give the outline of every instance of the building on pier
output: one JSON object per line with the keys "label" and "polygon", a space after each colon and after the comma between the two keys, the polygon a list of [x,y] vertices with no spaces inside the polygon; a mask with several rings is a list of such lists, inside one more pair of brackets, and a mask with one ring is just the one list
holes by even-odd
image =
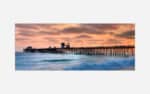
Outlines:
{"label": "building on pier", "polygon": [[63,41],[61,44],[61,48],[65,48],[65,43]]}

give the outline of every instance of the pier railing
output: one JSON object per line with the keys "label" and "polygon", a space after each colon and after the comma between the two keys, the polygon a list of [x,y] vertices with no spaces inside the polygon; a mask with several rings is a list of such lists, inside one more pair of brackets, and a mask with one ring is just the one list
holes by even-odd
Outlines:
{"label": "pier railing", "polygon": [[135,51],[133,50],[135,50],[133,46],[120,46],[116,47],[96,47],[82,48],[73,48],[65,49],[67,48],[62,49],[58,49],[58,51],[62,51],[64,53],[80,54],[93,55],[99,55],[114,56],[134,56]]}

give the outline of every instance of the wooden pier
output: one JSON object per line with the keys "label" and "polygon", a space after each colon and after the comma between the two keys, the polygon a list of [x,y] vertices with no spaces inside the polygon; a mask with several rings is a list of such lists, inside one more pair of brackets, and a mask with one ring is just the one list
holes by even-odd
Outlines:
{"label": "wooden pier", "polygon": [[134,56],[135,54],[135,47],[133,46],[110,46],[112,47],[108,46],[110,47],[82,47],[74,48],[76,47],[68,48],[52,48],[38,49],[34,49],[30,47],[26,47],[28,48],[24,49],[24,52],[35,52],[50,53],[59,53],[72,54],[76,54],[91,55],[98,55],[113,56]]}

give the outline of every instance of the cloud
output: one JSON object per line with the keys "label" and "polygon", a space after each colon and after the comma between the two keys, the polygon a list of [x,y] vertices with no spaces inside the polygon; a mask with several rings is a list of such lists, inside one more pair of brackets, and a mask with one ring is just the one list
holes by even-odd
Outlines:
{"label": "cloud", "polygon": [[59,32],[62,32],[60,33],[74,34],[79,34],[83,33],[90,34],[102,34],[106,33],[100,30],[97,30],[97,29],[86,26],[82,26],[82,25],[79,27],[72,27],[66,28]]}
{"label": "cloud", "polygon": [[36,33],[32,31],[30,31],[23,30],[17,34],[19,35],[27,37],[28,37],[32,36],[30,37],[35,36]]}
{"label": "cloud", "polygon": [[72,40],[72,38],[68,37],[61,37],[60,40],[63,41],[67,41],[68,42]]}
{"label": "cloud", "polygon": [[59,39],[46,37],[43,39],[53,43],[58,43],[59,41]]}
{"label": "cloud", "polygon": [[90,40],[88,40],[86,41],[93,42],[100,42],[105,41],[103,39],[99,40],[101,39],[98,40],[94,39]]}
{"label": "cloud", "polygon": [[61,33],[59,32],[47,31],[38,31],[40,32],[36,32],[40,35],[40,34],[45,35],[59,35]]}
{"label": "cloud", "polygon": [[[112,34],[115,32],[111,30],[115,30],[117,33],[117,28],[118,30],[119,26],[121,26],[125,27],[129,25],[127,24],[128,25],[120,24],[86,24],[70,25],[71,26],[67,25],[51,24],[16,24],[16,28],[17,30],[15,31],[21,32],[20,35],[25,36],[29,36],[34,35],[32,36],[39,35],[53,35],[68,34],[97,34],[101,35],[106,34]],[[61,26],[64,28],[59,29],[57,29],[61,27]]]}
{"label": "cloud", "polygon": [[33,44],[32,45],[32,46],[37,47],[46,47],[50,45],[58,46],[59,47],[61,42],[70,42],[70,43],[72,47],[85,46],[83,47],[89,46],[93,46],[110,45],[115,44],[120,45],[118,44],[129,45],[134,45],[135,28],[134,24],[111,24],[102,24],[98,23],[94,24],[35,24],[33,23],[29,24],[25,23],[27,24],[16,24],[15,26],[16,40],[17,46],[15,47],[22,47]]}
{"label": "cloud", "polygon": [[26,41],[30,39],[27,38],[16,38],[16,41]]}
{"label": "cloud", "polygon": [[108,39],[107,39],[101,42],[102,45],[109,46],[120,45],[124,45],[123,42],[124,44],[124,40],[112,38]]}
{"label": "cloud", "polygon": [[105,41],[107,42],[106,43],[116,44],[120,44],[122,40],[113,39],[109,39]]}
{"label": "cloud", "polygon": [[36,25],[28,24],[16,24],[14,25],[18,28],[27,29],[38,29]]}
{"label": "cloud", "polygon": [[133,27],[132,24],[79,24],[79,26],[77,27],[71,27],[65,28],[61,31],[59,32],[64,33],[71,34],[69,33],[74,34],[79,34],[83,33],[90,34],[102,34],[100,35],[104,34],[108,34],[113,32],[117,32],[120,28],[120,27],[127,28],[132,28]]}
{"label": "cloud", "polygon": [[75,39],[78,38],[76,39],[81,38],[93,38],[91,36],[87,35],[78,35],[80,36],[76,36]]}
{"label": "cloud", "polygon": [[124,32],[120,34],[116,34],[115,36],[123,38],[132,39],[136,38],[135,37],[135,31],[128,31]]}
{"label": "cloud", "polygon": [[93,29],[97,29],[104,30],[117,29],[118,27],[118,25],[116,24],[81,24],[81,26]]}

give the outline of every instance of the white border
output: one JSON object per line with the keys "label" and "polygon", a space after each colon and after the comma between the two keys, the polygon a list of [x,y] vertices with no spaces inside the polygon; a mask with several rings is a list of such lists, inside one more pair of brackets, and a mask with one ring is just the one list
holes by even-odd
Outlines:
{"label": "white border", "polygon": [[[149,42],[149,23],[148,19],[149,17],[148,10],[149,8],[147,0],[137,0],[139,1],[129,0],[77,0],[71,1],[73,0],[1,0],[0,3],[0,44],[1,42],[0,49],[0,94],[62,94],[108,94],[114,93],[117,94],[124,93],[122,94],[134,93],[138,93],[149,94],[149,70],[150,72],[149,64]],[[15,55],[14,27],[14,23],[25,23],[23,22],[46,23],[56,23],[60,22],[71,23],[128,23],[136,23],[136,71],[86,71],[82,72],[78,71],[71,71],[67,72],[61,71],[19,71],[15,72]]]}

